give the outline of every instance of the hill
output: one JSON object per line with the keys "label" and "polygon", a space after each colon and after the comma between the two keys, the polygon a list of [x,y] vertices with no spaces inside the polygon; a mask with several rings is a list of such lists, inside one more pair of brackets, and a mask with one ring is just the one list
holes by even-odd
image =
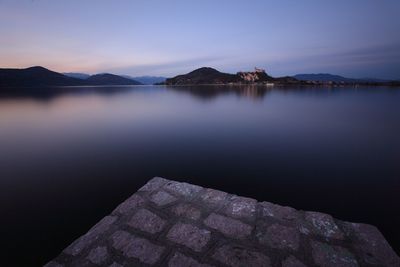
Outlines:
{"label": "hill", "polygon": [[84,85],[85,82],[81,80],[63,75],[63,74],[51,71],[43,67],[36,66],[24,69],[0,69],[0,87],[15,87],[22,86],[20,87],[35,86],[69,86]]}
{"label": "hill", "polygon": [[[153,76],[142,76],[138,77],[128,77],[126,78],[130,78],[139,82],[146,85],[150,85],[157,84],[165,82],[166,78],[165,77]],[[124,77],[126,77],[125,75]]]}
{"label": "hill", "polygon": [[320,73],[316,74],[299,74],[292,76],[295,78],[299,80],[307,81],[324,82],[348,83],[382,83],[389,82],[391,81],[381,79],[371,78],[361,78],[357,79],[353,78],[347,78],[342,76],[329,74],[330,73]]}
{"label": "hill", "polygon": [[174,85],[197,84],[223,84],[230,83],[239,82],[240,80],[239,76],[232,74],[224,73],[220,72],[215,69],[208,67],[202,67],[191,72],[183,75],[179,75],[173,78],[166,79],[165,83],[168,85]]}
{"label": "hill", "polygon": [[43,67],[37,66],[24,69],[0,69],[0,87],[30,87],[53,86],[73,86],[96,85],[140,85],[141,83],[134,80],[111,74],[99,74],[91,76],[79,73],[69,73],[63,74],[49,70]]}
{"label": "hill", "polygon": [[83,73],[78,73],[70,72],[68,73],[61,73],[64,75],[70,77],[84,80],[90,77],[91,75]]}
{"label": "hill", "polygon": [[141,83],[137,81],[113,74],[106,73],[104,74],[99,74],[93,75],[86,79],[87,84],[94,85],[141,85]]}
{"label": "hill", "polygon": [[195,70],[187,74],[177,76],[166,80],[165,84],[170,85],[187,85],[210,84],[267,84],[271,83],[284,84],[298,84],[302,82],[292,77],[285,77],[275,78],[269,75],[262,69],[255,68],[255,70],[251,72],[239,72],[235,74],[222,73],[215,69],[207,67],[203,67]]}

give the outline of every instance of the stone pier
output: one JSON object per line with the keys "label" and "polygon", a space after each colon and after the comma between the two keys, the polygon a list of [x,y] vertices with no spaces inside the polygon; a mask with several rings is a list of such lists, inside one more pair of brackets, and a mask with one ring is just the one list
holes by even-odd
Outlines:
{"label": "stone pier", "polygon": [[117,208],[69,246],[56,258],[47,264],[46,267],[75,266],[107,266],[111,267],[134,266],[206,267],[213,266],[274,266],[291,267],[314,266],[339,267],[368,266],[400,266],[400,259],[376,227],[370,225],[340,221],[327,214],[308,211],[301,211],[267,202],[258,202],[254,199],[233,195],[220,191],[157,177],[151,180]]}

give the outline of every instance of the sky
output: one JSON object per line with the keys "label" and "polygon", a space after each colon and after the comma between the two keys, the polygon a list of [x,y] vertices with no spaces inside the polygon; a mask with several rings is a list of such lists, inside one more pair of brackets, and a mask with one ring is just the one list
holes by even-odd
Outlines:
{"label": "sky", "polygon": [[214,67],[221,71],[234,73],[259,67],[264,68],[273,76],[293,75],[300,73],[331,73],[355,78],[370,77],[400,80],[400,0],[302,0],[247,0],[203,0],[199,1],[175,0],[0,0],[0,68],[21,68],[39,65],[60,72],[82,72],[91,74],[105,72],[135,76],[152,75],[171,77],[204,66]]}

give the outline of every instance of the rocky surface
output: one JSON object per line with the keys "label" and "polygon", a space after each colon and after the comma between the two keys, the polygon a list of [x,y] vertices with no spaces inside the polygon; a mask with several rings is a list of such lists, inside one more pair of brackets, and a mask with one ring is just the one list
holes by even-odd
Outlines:
{"label": "rocky surface", "polygon": [[330,215],[317,212],[305,212],[267,202],[258,202],[254,199],[236,196],[223,192],[194,185],[172,181],[158,177],[154,178],[81,237],[71,244],[55,259],[45,266],[108,266],[112,267],[129,266],[172,266],[176,267],[245,266],[273,266],[292,267],[315,266],[341,266],[345,267],[362,266],[400,266],[400,260],[377,228],[370,225],[346,222],[335,219]]}

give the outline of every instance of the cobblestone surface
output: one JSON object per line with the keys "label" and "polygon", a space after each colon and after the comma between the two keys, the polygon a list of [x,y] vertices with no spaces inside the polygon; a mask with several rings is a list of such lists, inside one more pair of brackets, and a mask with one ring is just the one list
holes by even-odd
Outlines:
{"label": "cobblestone surface", "polygon": [[258,202],[254,199],[236,196],[216,190],[157,177],[152,179],[137,192],[116,208],[111,215],[104,218],[85,234],[72,243],[58,257],[46,264],[47,267],[84,266],[105,266],[109,267],[138,266],[204,267],[229,266],[254,267],[262,266],[303,267],[307,266],[340,267],[371,266],[400,266],[400,260],[377,228],[370,225],[338,221],[328,214],[301,211],[267,202]]}
{"label": "cobblestone surface", "polygon": [[224,216],[213,213],[212,214],[208,216],[206,220],[204,222],[205,225],[211,228],[216,230],[225,235],[232,238],[240,238],[238,239],[249,237],[251,233],[252,229],[252,227],[251,226],[236,219],[234,219]]}
{"label": "cobblestone surface", "polygon": [[128,225],[134,228],[153,234],[161,231],[166,223],[165,221],[155,214],[145,209],[141,209],[129,220]]}
{"label": "cobblestone surface", "polygon": [[283,249],[288,248],[293,250],[297,250],[299,246],[300,238],[300,234],[296,228],[284,226],[279,224],[273,224],[266,229],[260,228],[257,230],[257,234],[258,239],[261,244],[265,244],[273,248]]}
{"label": "cobblestone surface", "polygon": [[210,239],[211,233],[209,230],[199,228],[190,224],[176,223],[167,234],[167,239],[174,242],[185,246],[197,252],[200,252]]}

